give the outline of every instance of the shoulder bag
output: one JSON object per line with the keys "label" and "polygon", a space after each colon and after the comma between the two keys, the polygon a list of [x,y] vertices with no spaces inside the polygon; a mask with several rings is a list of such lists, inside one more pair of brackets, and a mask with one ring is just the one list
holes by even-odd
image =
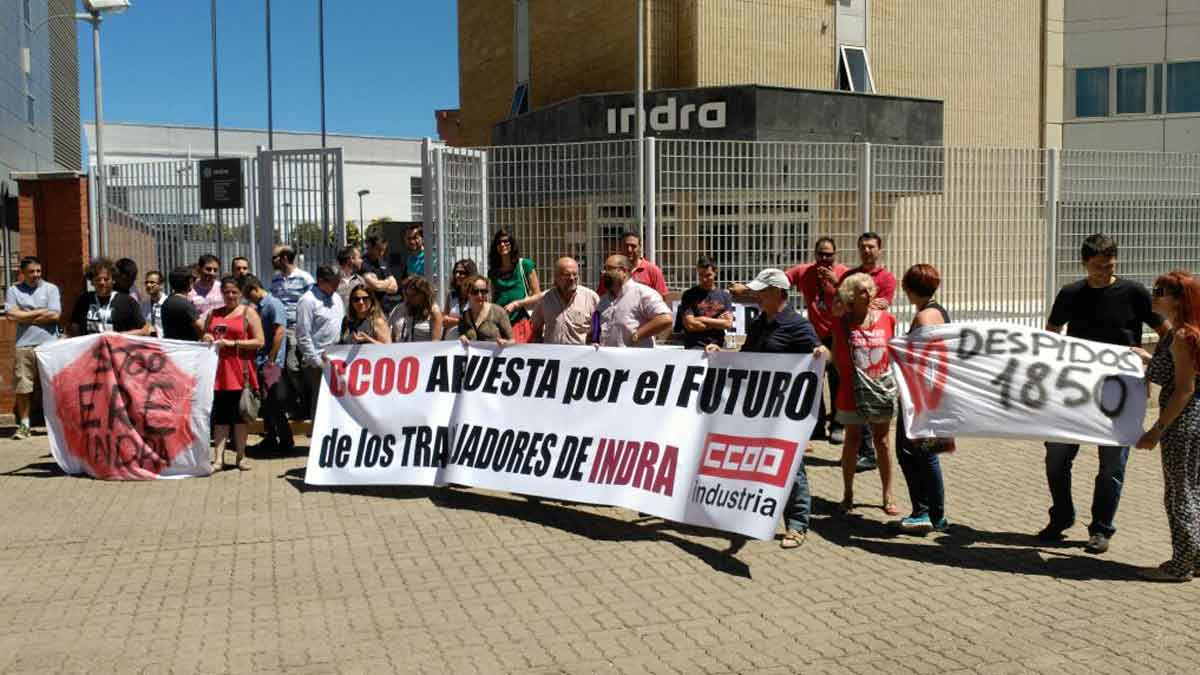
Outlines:
{"label": "shoulder bag", "polygon": [[[252,387],[249,372],[248,360],[243,358],[239,351],[235,349],[236,357],[242,364],[243,383],[238,406],[240,417],[247,423],[251,423],[258,419],[261,406],[261,398],[258,391]],[[244,332],[249,335],[248,321],[243,308],[243,320]]]}
{"label": "shoulder bag", "polygon": [[853,345],[849,320],[843,317],[842,324],[852,369],[853,390],[857,413],[867,421],[893,417],[897,401],[898,387],[890,368],[877,378],[872,378],[862,369],[858,367],[853,358]]}

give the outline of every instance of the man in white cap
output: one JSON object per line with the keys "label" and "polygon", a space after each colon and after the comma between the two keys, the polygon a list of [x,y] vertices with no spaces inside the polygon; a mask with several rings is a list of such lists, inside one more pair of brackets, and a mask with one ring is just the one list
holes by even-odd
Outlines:
{"label": "man in white cap", "polygon": [[613,255],[606,259],[602,281],[607,293],[600,301],[595,312],[591,334],[591,342],[601,346],[624,347],[654,347],[654,335],[670,327],[672,322],[671,311],[656,290],[632,280],[630,275],[631,263],[625,255]]}
{"label": "man in white cap", "polygon": [[[762,271],[746,287],[755,293],[761,312],[747,329],[747,336],[740,350],[744,352],[801,354],[811,354],[818,359],[829,359],[829,350],[822,344],[811,323],[788,305],[788,296],[791,283],[784,271],[770,267]],[[794,485],[784,512],[786,531],[781,540],[781,547],[787,549],[797,548],[804,543],[809,525],[811,510],[811,495],[802,456]],[[714,344],[705,349],[710,352],[721,351]]]}

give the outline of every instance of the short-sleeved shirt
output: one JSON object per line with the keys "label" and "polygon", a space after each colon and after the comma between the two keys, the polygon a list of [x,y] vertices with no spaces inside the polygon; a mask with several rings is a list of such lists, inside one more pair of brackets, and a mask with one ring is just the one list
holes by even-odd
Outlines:
{"label": "short-sleeved shirt", "polygon": [[769,321],[765,314],[760,314],[751,324],[747,330],[747,337],[740,350],[744,352],[808,354],[813,352],[821,344],[812,324],[792,308],[786,307]]}
{"label": "short-sleeved shirt", "polygon": [[[379,282],[395,277],[385,261],[373,261],[364,255],[359,275],[373,274]],[[385,315],[390,314],[393,308],[403,300],[403,296],[398,292],[394,294],[388,294],[380,292],[375,292],[376,299]]]}
{"label": "short-sleeved shirt", "polygon": [[421,250],[410,254],[406,257],[405,276],[423,276],[425,272],[425,251]]}
{"label": "short-sleeved shirt", "polygon": [[848,270],[846,266],[836,262],[832,267],[832,273],[837,282],[831,284],[825,281],[819,276],[819,265],[810,263],[795,266],[787,270],[786,274],[790,282],[803,296],[807,317],[819,337],[826,339],[830,337],[834,318],[832,311],[837,292],[837,286]]}
{"label": "short-sleeved shirt", "polygon": [[549,344],[587,345],[591,326],[591,318],[599,303],[599,298],[595,292],[579,285],[570,301],[565,304],[557,289],[553,287],[542,293],[541,299],[534,308],[533,317],[535,324],[540,320],[544,325],[542,342]]}
{"label": "short-sleeved shirt", "polygon": [[173,294],[163,302],[161,309],[162,337],[166,339],[193,341],[198,341],[195,324],[199,317],[199,313],[195,306],[186,296],[179,294]]}
{"label": "short-sleeved shirt", "polygon": [[[285,310],[279,300],[267,294],[256,306],[262,323],[264,338],[264,345],[256,355],[256,366],[260,367],[267,363],[276,326],[282,326],[286,329],[286,323]],[[276,365],[282,368],[285,367],[287,348],[287,337],[285,333],[275,360]]]}
{"label": "short-sleeved shirt", "polygon": [[873,270],[867,272],[860,266],[845,271],[839,279],[839,283],[850,275],[858,273],[867,273],[873,280],[877,288],[877,293],[876,297],[884,299],[890,304],[894,302],[894,298],[897,285],[897,281],[893,274],[881,265],[877,265]]}
{"label": "short-sleeved shirt", "polygon": [[683,294],[676,318],[675,327],[676,332],[682,333],[685,349],[702,349],[708,345],[724,346],[726,330],[712,329],[696,332],[686,331],[683,324],[683,317],[688,316],[718,319],[733,312],[733,299],[729,291],[715,287],[708,291],[699,286],[694,286]]}
{"label": "short-sleeved shirt", "polygon": [[[632,279],[657,291],[663,297],[667,296],[668,290],[663,273],[658,266],[642,257],[634,267],[630,274]],[[601,298],[608,293],[601,278],[601,285],[595,290]]]}
{"label": "short-sleeved shirt", "polygon": [[[507,273],[503,273],[495,269],[489,270],[489,279],[493,288],[492,302],[502,307],[511,302],[522,300],[529,295],[526,279],[535,269],[535,263],[529,258],[520,258],[515,268]],[[521,320],[529,318],[529,313],[523,307],[509,313],[510,323],[516,323]]]}
{"label": "short-sleeved shirt", "polygon": [[[296,306],[299,300],[315,283],[314,278],[308,273],[296,266],[286,277],[278,271],[272,276],[270,292],[282,305],[285,311],[287,329],[295,329]],[[364,268],[367,263],[364,259]]]}
{"label": "short-sleeved shirt", "polygon": [[1142,284],[1119,277],[1115,282],[1104,288],[1094,288],[1088,285],[1086,279],[1064,286],[1058,293],[1052,307],[1048,323],[1055,326],[1066,326],[1068,336],[1116,345],[1132,346],[1141,344],[1142,324],[1155,328],[1162,324],[1163,318],[1152,311],[1152,302],[1150,294]]}
{"label": "short-sleeved shirt", "polygon": [[506,313],[501,306],[494,303],[489,303],[488,311],[477,322],[471,318],[469,308],[464,311],[459,326],[460,334],[473,341],[494,341],[499,338],[512,339],[513,335],[511,324]]}
{"label": "short-sleeved shirt", "polygon": [[595,341],[604,346],[651,348],[655,343],[653,336],[648,336],[636,343],[631,343],[633,334],[643,325],[659,315],[670,315],[670,310],[658,292],[649,287],[634,281],[628,281],[623,284],[619,295],[615,297],[610,293],[601,298],[597,308],[593,329]]}
{"label": "short-sleeved shirt", "polygon": [[[864,328],[859,324],[851,324],[846,327],[840,322],[834,327],[835,365],[841,383],[853,383],[853,368],[861,369],[868,377],[873,379],[881,377],[890,370],[889,342],[894,336],[896,323],[894,317],[886,311],[879,311],[874,324],[869,328]],[[857,409],[853,386],[838,386],[836,409],[843,411],[853,411]],[[847,329],[849,333],[849,344],[847,344]]]}
{"label": "short-sleeved shirt", "polygon": [[220,282],[217,279],[210,288],[205,289],[197,282],[189,292],[187,296],[188,300],[194,305],[201,316],[205,315],[216,308],[224,306],[224,300],[222,295]]}
{"label": "short-sleeved shirt", "polygon": [[[59,289],[53,284],[43,280],[36,286],[30,286],[22,282],[7,288],[5,306],[7,310],[17,309],[26,311],[44,309],[61,314],[61,299]],[[16,338],[15,347],[21,348],[32,347],[55,341],[59,334],[57,322],[49,324],[34,324],[18,323],[16,329]]]}
{"label": "short-sleeved shirt", "polygon": [[88,335],[109,332],[125,332],[142,328],[145,324],[139,305],[127,294],[112,292],[104,302],[99,299],[93,290],[80,295],[73,308],[70,323],[80,326],[83,335]]}

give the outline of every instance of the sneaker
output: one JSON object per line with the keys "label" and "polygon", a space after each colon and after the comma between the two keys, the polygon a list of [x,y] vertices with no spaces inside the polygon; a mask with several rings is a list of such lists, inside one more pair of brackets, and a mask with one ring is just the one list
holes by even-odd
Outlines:
{"label": "sneaker", "polygon": [[829,435],[829,443],[833,445],[842,445],[844,438],[844,433],[841,427],[831,428]]}
{"label": "sneaker", "polygon": [[1099,533],[1095,533],[1090,536],[1088,541],[1084,548],[1085,552],[1096,554],[1101,554],[1106,552],[1109,548],[1109,537]]}
{"label": "sneaker", "polygon": [[935,523],[932,523],[932,530],[936,532],[948,532],[949,524],[947,518],[943,517]]}
{"label": "sneaker", "polygon": [[1166,582],[1177,583],[1191,581],[1194,575],[1190,570],[1181,574],[1176,574],[1167,570],[1162,566],[1149,568],[1138,570],[1138,576],[1145,580],[1157,582]]}
{"label": "sneaker", "polygon": [[1065,539],[1065,531],[1071,527],[1071,525],[1063,526],[1051,523],[1036,534],[1036,538],[1041,541],[1048,542],[1055,542]]}
{"label": "sneaker", "polygon": [[920,516],[911,516],[901,519],[898,523],[899,529],[905,532],[917,534],[923,534],[933,530],[933,525],[928,515],[922,515]]}
{"label": "sneaker", "polygon": [[21,424],[17,428],[12,437],[13,440],[23,440],[28,438],[32,435],[28,425]]}
{"label": "sneaker", "polygon": [[877,467],[876,458],[873,456],[860,456],[856,463],[856,473],[874,471]]}

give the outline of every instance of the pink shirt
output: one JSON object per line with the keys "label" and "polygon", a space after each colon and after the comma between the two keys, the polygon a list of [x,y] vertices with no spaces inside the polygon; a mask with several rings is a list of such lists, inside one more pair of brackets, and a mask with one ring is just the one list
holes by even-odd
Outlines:
{"label": "pink shirt", "polygon": [[196,308],[199,315],[204,316],[213,309],[225,305],[222,295],[220,281],[216,280],[206,294],[201,294],[196,291],[200,287],[198,283],[188,292],[187,298]]}
{"label": "pink shirt", "polygon": [[654,347],[654,336],[648,336],[637,342],[632,342],[632,335],[643,325],[659,315],[670,315],[670,310],[658,292],[648,286],[635,282],[625,282],[616,298],[606,294],[600,301],[596,311],[598,337],[597,342],[603,346],[624,347]]}

